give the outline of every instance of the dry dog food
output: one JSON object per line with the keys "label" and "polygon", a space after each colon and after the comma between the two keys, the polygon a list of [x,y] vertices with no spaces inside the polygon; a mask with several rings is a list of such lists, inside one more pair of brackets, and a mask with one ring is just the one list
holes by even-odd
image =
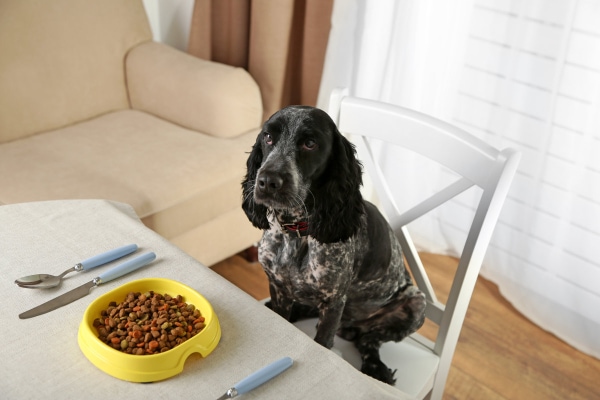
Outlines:
{"label": "dry dog food", "polygon": [[97,331],[99,339],[116,349],[129,354],[142,355],[168,351],[197,334],[205,327],[204,319],[194,305],[185,303],[180,295],[173,297],[167,294],[160,294],[151,291],[143,293],[129,293],[122,303],[111,302],[106,309],[101,311],[101,317],[94,320],[93,324]]}

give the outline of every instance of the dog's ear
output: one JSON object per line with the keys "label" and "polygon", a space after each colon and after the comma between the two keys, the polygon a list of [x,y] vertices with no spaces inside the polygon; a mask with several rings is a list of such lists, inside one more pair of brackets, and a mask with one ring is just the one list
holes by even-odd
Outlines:
{"label": "dog's ear", "polygon": [[345,240],[354,235],[360,226],[360,219],[364,212],[362,196],[359,189],[362,184],[362,166],[356,157],[355,147],[334,128],[332,149],[327,168],[313,187],[312,191],[315,196],[313,212],[309,222],[310,235],[322,243],[331,243]]}
{"label": "dog's ear", "polygon": [[243,195],[242,204],[242,208],[250,221],[257,228],[265,230],[271,228],[267,218],[267,209],[264,205],[256,204],[254,197],[254,187],[258,171],[262,163],[263,157],[261,139],[260,133],[247,160],[247,172],[242,184]]}

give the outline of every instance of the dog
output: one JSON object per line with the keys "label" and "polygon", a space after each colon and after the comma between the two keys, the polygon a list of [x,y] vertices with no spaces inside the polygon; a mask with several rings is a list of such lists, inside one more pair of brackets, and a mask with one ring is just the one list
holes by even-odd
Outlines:
{"label": "dog", "polygon": [[363,200],[360,191],[362,183],[362,166],[356,157],[355,147],[341,134],[328,114],[317,108],[306,106],[289,106],[273,114],[264,124],[248,157],[246,174],[242,183],[242,208],[253,225],[264,231],[258,247],[258,257],[268,277],[271,300],[267,304],[271,309],[290,322],[309,317],[318,317],[315,341],[327,348],[332,348],[335,334],[347,340],[353,341],[361,356],[363,373],[393,385],[395,381],[394,374],[380,359],[379,348],[386,341],[400,341],[421,327],[424,321],[425,296],[414,284],[404,264],[400,245],[386,220],[373,204]]}

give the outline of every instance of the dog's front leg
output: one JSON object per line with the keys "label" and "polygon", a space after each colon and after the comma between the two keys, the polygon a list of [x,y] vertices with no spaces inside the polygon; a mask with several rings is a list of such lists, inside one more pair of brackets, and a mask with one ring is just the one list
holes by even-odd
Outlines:
{"label": "dog's front leg", "polygon": [[292,313],[293,299],[285,294],[278,286],[270,282],[269,287],[271,298],[266,304],[268,307],[285,319],[289,321]]}
{"label": "dog's front leg", "polygon": [[337,299],[323,303],[319,307],[319,321],[317,325],[317,331],[314,339],[316,342],[329,349],[333,346],[334,338],[340,324],[340,323],[346,300],[345,295],[344,298]]}

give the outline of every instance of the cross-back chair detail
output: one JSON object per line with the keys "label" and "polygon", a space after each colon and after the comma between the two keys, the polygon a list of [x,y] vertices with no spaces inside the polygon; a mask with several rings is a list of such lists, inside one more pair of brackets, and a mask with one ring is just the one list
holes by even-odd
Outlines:
{"label": "cross-back chair detail", "polygon": [[[512,149],[498,150],[459,128],[418,112],[390,104],[348,96],[346,90],[334,90],[330,100],[329,114],[333,118],[342,134],[349,135],[357,145],[358,155],[371,179],[382,208],[399,239],[417,285],[425,293],[427,300],[426,317],[436,324],[439,328],[436,340],[432,342],[417,333],[400,343],[388,343],[383,346],[381,352],[382,359],[391,368],[398,368],[396,387],[418,398],[441,399],[458,339],[484,256],[519,162],[520,154]],[[473,186],[481,188],[481,196],[473,218],[451,287],[447,302],[443,304],[438,300],[407,228],[409,223],[450,200]],[[408,149],[438,163],[455,172],[460,178],[412,208],[400,212],[396,206],[385,176],[374,158],[369,139],[376,139]],[[341,345],[343,354],[352,351],[352,346]],[[409,355],[401,348],[410,346]]]}

